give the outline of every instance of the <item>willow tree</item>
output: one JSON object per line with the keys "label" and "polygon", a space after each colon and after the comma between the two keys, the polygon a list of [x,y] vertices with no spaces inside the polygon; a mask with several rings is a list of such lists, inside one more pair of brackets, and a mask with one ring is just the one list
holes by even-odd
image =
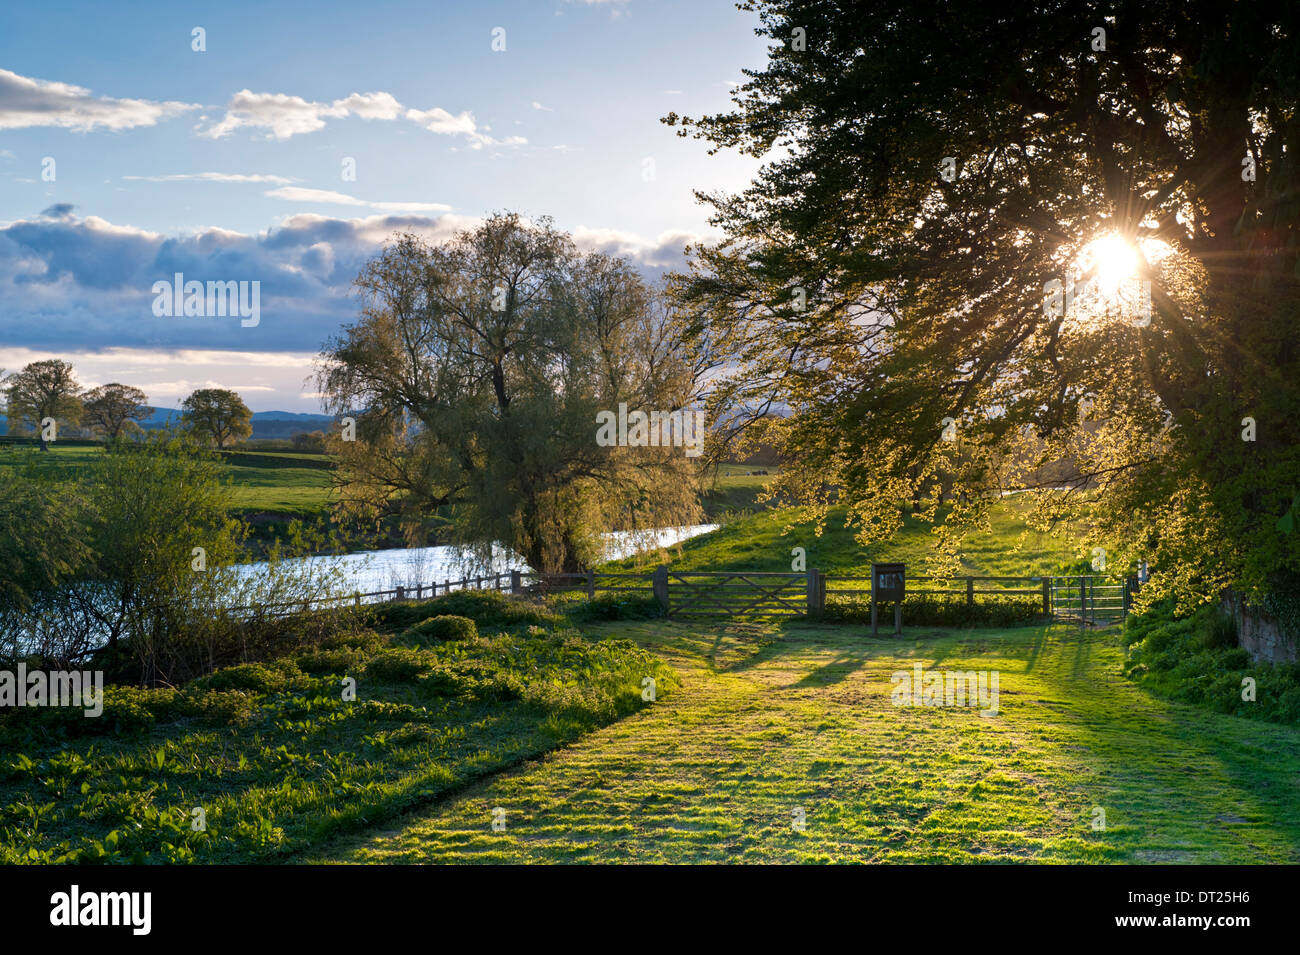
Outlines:
{"label": "willow tree", "polygon": [[355,284],[362,303],[360,318],[325,346],[318,378],[329,409],[348,420],[336,440],[342,498],[348,509],[372,515],[396,512],[413,543],[432,530],[487,557],[495,543],[508,545],[539,571],[575,570],[600,558],[602,531],[637,531],[699,519],[696,465],[680,447],[607,447],[597,442],[597,414],[608,410],[680,410],[695,393],[693,366],[660,299],[624,260],[581,251],[546,219],[531,223],[504,213],[437,245],[411,234],[399,235],[363,269]]}
{"label": "willow tree", "polygon": [[942,475],[957,476],[956,517],[975,520],[1000,488],[1026,484],[1039,464],[1065,458],[1075,463],[1074,494],[1043,490],[1044,515],[1092,505],[1097,546],[1109,547],[1114,570],[1143,557],[1161,570],[1159,582],[1195,602],[1233,582],[1255,593],[1291,589],[1282,580],[1300,568],[1300,549],[1288,515],[1300,481],[1300,352],[1296,347],[1300,121],[1300,10],[1294,6],[1203,0],[1135,3],[1023,2],[953,7],[888,1],[754,0],[770,59],[734,91],[731,111],[700,118],[665,117],[680,133],[766,159],[752,184],[740,194],[706,196],[726,240],[700,249],[676,288],[703,336],[738,356],[712,400],[737,410],[732,437],[762,421],[788,452],[785,486],[815,509],[842,499],[865,539],[893,532],[899,498],[928,493]]}

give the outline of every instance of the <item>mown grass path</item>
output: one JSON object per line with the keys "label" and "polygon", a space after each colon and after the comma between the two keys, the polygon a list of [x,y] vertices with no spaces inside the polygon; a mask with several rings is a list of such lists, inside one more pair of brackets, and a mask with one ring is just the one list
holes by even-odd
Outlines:
{"label": "mown grass path", "polygon": [[[562,750],[493,778],[392,828],[321,850],[315,861],[388,862],[970,862],[985,861],[1237,863],[1300,862],[1300,729],[1224,716],[1152,698],[1120,676],[1121,648],[1115,631],[1083,634],[1068,626],[959,634],[914,630],[899,639],[865,637],[862,628],[795,624],[773,629],[655,623],[604,624],[599,631],[632,638],[662,655],[684,679],[681,691]],[[890,702],[891,674],[916,662],[938,669],[999,671],[1000,713],[988,718],[969,708],[897,707]],[[506,810],[504,831],[491,829],[495,807]],[[1093,830],[1096,806],[1105,811],[1105,831]],[[795,830],[795,808],[802,808],[806,827]]]}

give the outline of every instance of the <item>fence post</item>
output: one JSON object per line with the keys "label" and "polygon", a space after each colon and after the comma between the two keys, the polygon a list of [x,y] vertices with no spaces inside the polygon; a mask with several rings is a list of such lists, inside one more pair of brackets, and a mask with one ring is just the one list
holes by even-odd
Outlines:
{"label": "fence post", "polygon": [[653,592],[666,614],[670,611],[668,574],[667,565],[660,565],[655,570],[652,578]]}
{"label": "fence post", "polygon": [[359,591],[354,593],[355,606],[360,607],[362,602],[361,595]]}
{"label": "fence post", "polygon": [[521,577],[521,573],[517,570],[513,570],[510,572],[511,584],[511,593],[516,594],[520,594],[522,590]]}
{"label": "fence post", "polygon": [[1043,613],[1046,618],[1052,616],[1051,595],[1051,577],[1044,577],[1042,581]]}
{"label": "fence post", "polygon": [[588,570],[586,573],[586,582],[587,596],[588,600],[594,599],[595,595],[595,575],[593,570]]}
{"label": "fence post", "polygon": [[814,568],[809,568],[806,573],[806,592],[807,614],[811,617],[816,615],[821,609],[818,602],[818,570]]}
{"label": "fence post", "polygon": [[400,602],[405,599],[405,588],[401,585],[397,585],[396,590],[395,601]]}
{"label": "fence post", "polygon": [[1078,580],[1080,605],[1080,630],[1085,630],[1087,611],[1087,578],[1081,575]]}
{"label": "fence post", "polygon": [[968,575],[966,578],[966,600],[968,608],[974,606],[974,598],[973,577]]}

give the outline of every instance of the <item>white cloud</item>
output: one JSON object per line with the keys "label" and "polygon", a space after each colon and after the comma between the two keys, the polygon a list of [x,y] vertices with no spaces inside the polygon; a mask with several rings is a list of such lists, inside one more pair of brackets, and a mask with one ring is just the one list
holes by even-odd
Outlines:
{"label": "white cloud", "polygon": [[521,145],[528,141],[518,136],[498,140],[488,135],[488,127],[479,127],[472,113],[466,110],[455,115],[439,106],[424,110],[404,107],[388,92],[354,93],[331,102],[317,102],[283,93],[256,93],[245,88],[232,97],[221,120],[205,128],[200,124],[199,134],[207,138],[220,139],[241,128],[264,129],[270,139],[281,140],[322,129],[328,120],[356,117],[368,120],[389,121],[405,119],[437,134],[466,137],[475,150],[487,145]]}
{"label": "white cloud", "polygon": [[[347,117],[349,111],[342,99],[330,104],[307,101],[301,97],[285,94],[257,93],[244,89],[233,96],[227,105],[225,115],[221,121],[199,134],[217,140],[243,127],[267,129],[269,138],[284,140],[296,135],[315,131],[324,127],[326,117],[335,118]],[[352,94],[356,97],[369,94]]]}
{"label": "white cloud", "polygon": [[450,210],[451,206],[440,203],[398,202],[381,202],[364,200],[336,191],[288,186],[266,192],[265,196],[290,201],[324,203],[366,207],[399,212],[437,212]]}
{"label": "white cloud", "polygon": [[442,134],[456,134],[475,135],[477,131],[476,123],[471,113],[464,111],[454,116],[444,109],[436,107],[425,111],[408,109],[405,115],[407,119],[416,123],[429,131]]}
{"label": "white cloud", "polygon": [[550,112],[555,110],[549,107],[544,106],[537,101],[533,101],[531,105],[533,109],[538,110]]}
{"label": "white cloud", "polygon": [[84,132],[99,128],[118,130],[152,125],[182,113],[201,108],[196,105],[170,101],[164,102],[135,99],[118,99],[94,96],[88,89],[65,83],[29,78],[0,68],[0,129],[52,126]]}
{"label": "white cloud", "polygon": [[123,176],[123,180],[158,182],[191,181],[278,184],[288,184],[299,180],[275,175],[253,174],[231,174],[212,172],[185,174],[175,174],[159,176]]}

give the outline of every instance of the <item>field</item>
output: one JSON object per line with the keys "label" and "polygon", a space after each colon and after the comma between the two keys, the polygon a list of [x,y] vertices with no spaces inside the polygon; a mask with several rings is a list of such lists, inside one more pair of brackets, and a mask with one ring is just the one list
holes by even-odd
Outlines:
{"label": "field", "polygon": [[[409,649],[392,621],[380,633],[222,673],[179,690],[112,689],[103,724],[64,726],[58,713],[0,728],[0,857],[9,861],[574,862],[585,861],[1252,863],[1300,863],[1300,727],[1240,718],[1154,696],[1123,676],[1125,654],[1117,628],[1083,631],[1071,624],[975,629],[908,627],[901,638],[870,638],[861,626],[805,622],[689,624],[659,619],[578,623],[545,610],[478,613],[480,637]],[[790,570],[791,547],[805,547],[809,569],[860,573],[872,559],[904,560],[919,574],[933,549],[932,526],[910,517],[895,540],[867,549],[856,542],[835,510],[823,534],[786,526],[789,512],[752,509],[767,477],[725,467],[712,499],[726,519],[720,530],[653,557],[685,570]],[[960,572],[991,575],[1045,574],[1087,558],[1091,542],[1082,527],[1047,535],[1027,528],[1025,500],[1012,496],[995,505],[992,527],[967,539]],[[245,517],[324,514],[330,473],[284,454],[244,455],[229,467],[233,504]],[[918,664],[932,670],[997,673],[999,711],[984,717],[969,707],[894,706],[891,677]],[[99,450],[62,446],[41,459],[71,475]],[[359,701],[340,699],[339,680],[359,674]],[[187,822],[196,805],[208,813],[208,830],[194,833]],[[648,673],[661,687],[652,703],[640,697]],[[0,448],[0,477],[18,452]]]}
{"label": "field", "polygon": [[[788,526],[791,512],[779,508],[731,518],[715,533],[689,540],[656,556],[610,562],[608,569],[633,569],[662,559],[679,571],[790,571],[793,547],[804,547],[807,567],[830,573],[863,573],[873,560],[906,560],[912,573],[918,573],[935,551],[934,525],[907,514],[902,530],[888,542],[864,548],[844,525],[845,509],[831,508],[823,533],[818,537],[811,525]],[[1017,494],[994,504],[989,529],[972,533],[963,544],[959,574],[1000,576],[1052,574],[1061,564],[1074,564],[1090,555],[1085,531],[1063,527],[1054,533],[1041,532],[1026,525],[1029,502]]]}
{"label": "field", "polygon": [[[672,666],[684,681],[680,692],[539,760],[498,776],[383,831],[308,855],[319,862],[813,862],[1300,863],[1300,729],[1268,725],[1156,700],[1120,677],[1121,650],[1115,630],[1084,634],[1067,626],[963,633],[909,630],[901,640],[871,639],[859,629],[792,624],[782,629],[647,623],[601,625],[598,632],[632,638]],[[890,702],[891,674],[920,662],[927,668],[1000,671],[1000,708],[994,718],[964,708],[896,707]],[[506,831],[493,832],[490,823],[495,808],[505,810]],[[795,831],[795,809],[803,810],[804,831]]]}
{"label": "field", "polygon": [[[248,518],[268,515],[309,518],[322,517],[328,513],[330,486],[330,472],[319,468],[301,467],[257,466],[228,464],[228,474],[231,508],[236,515]],[[59,470],[70,477],[103,452],[98,448],[86,446],[60,446],[56,444],[39,457],[43,466]],[[34,453],[26,448],[0,447],[0,475],[12,468],[20,456]],[[248,458],[266,457],[271,464],[278,459],[301,459],[307,462],[319,461],[321,456],[289,453],[264,454],[260,452],[243,452]]]}
{"label": "field", "polygon": [[[232,512],[254,524],[255,535],[267,539],[282,529],[287,520],[297,518],[312,520],[326,518],[329,513],[331,478],[329,470],[320,468],[323,456],[298,452],[237,450],[235,460],[239,462],[228,465]],[[710,483],[703,499],[705,520],[710,522],[762,508],[755,501],[769,478],[745,473],[759,468],[723,464],[715,482]],[[56,442],[42,458],[43,465],[58,469],[71,476],[101,453],[100,449],[88,446],[59,446]],[[28,447],[0,446],[0,476],[10,469],[19,456],[32,453]],[[282,462],[303,461],[303,467],[284,466]]]}
{"label": "field", "polygon": [[[588,641],[548,615],[525,607],[503,615],[491,602],[478,601],[485,633],[449,642],[398,637],[399,626],[382,636],[363,629],[321,647],[227,669],[178,690],[107,687],[102,716],[93,719],[60,707],[8,710],[0,721],[0,862],[265,862],[288,859],[343,831],[364,830],[406,809],[428,803],[476,779],[551,749],[641,706],[640,681],[650,676],[669,694],[677,683],[666,667],[626,641]],[[472,594],[444,598],[438,609],[464,610]],[[195,809],[203,812],[204,828],[194,829]],[[349,700],[343,679],[353,679],[355,696]]]}

